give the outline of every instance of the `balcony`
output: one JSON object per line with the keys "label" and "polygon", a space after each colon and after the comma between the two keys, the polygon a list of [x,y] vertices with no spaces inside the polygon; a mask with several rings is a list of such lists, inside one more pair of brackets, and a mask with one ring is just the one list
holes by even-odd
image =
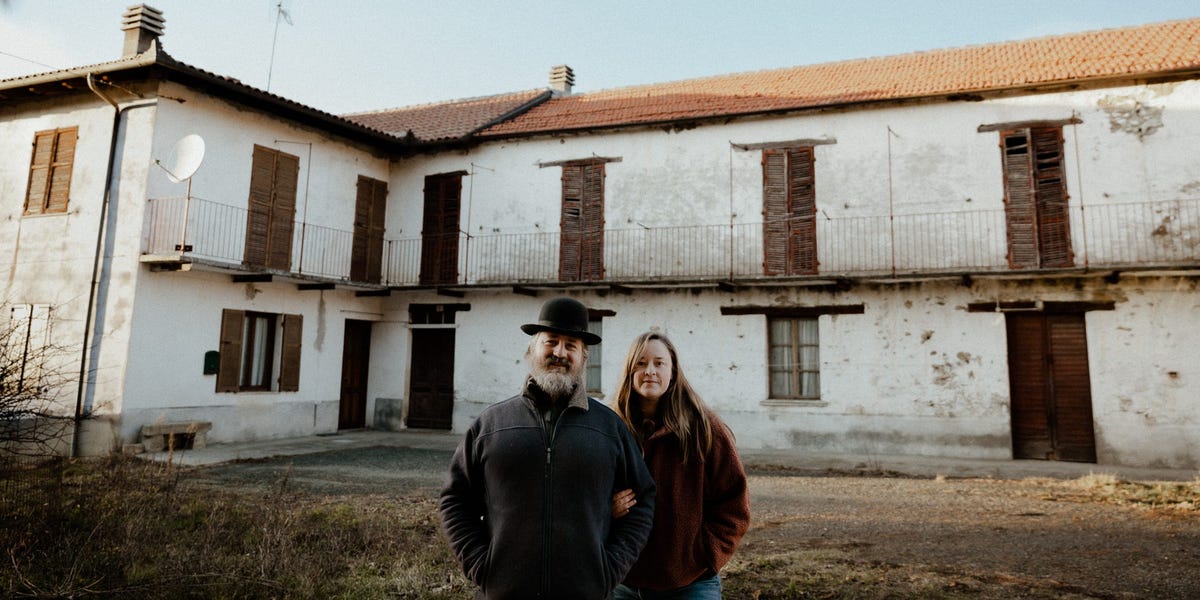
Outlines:
{"label": "balcony", "polygon": [[[385,240],[380,288],[459,287],[484,286],[756,283],[785,280],[798,282],[864,278],[913,278],[966,275],[1055,273],[1110,270],[1200,269],[1200,198],[1156,202],[1114,203],[1068,207],[1071,261],[1068,266],[1014,268],[1009,261],[1005,211],[984,210],[841,217],[816,217],[816,271],[764,275],[764,226],[763,222],[605,230],[597,245],[596,268],[583,278],[560,277],[560,234],[555,232],[472,235],[459,233],[437,243],[418,237]],[[166,198],[149,200],[142,261],[153,263],[198,263],[238,271],[260,272],[265,269],[243,265],[248,211],[201,199]],[[353,232],[296,221],[292,229],[291,268],[282,273],[299,279],[371,286],[368,282],[350,281]],[[427,276],[422,278],[422,248],[439,247],[443,264],[436,276],[429,277],[430,257],[426,257]]]}

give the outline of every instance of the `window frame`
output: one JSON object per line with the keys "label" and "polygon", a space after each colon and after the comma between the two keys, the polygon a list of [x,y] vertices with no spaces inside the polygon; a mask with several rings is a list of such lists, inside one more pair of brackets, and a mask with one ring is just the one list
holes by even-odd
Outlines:
{"label": "window frame", "polygon": [[[31,216],[67,213],[70,203],[70,186],[73,170],[74,158],[78,141],[78,126],[35,132],[32,145],[30,165],[22,216]],[[39,142],[48,138],[49,147],[44,154],[44,161],[39,161]],[[65,146],[70,146],[69,156],[65,157],[58,156]],[[41,198],[35,199],[35,191],[39,188]],[[35,186],[40,180],[40,185]]]}
{"label": "window frame", "polygon": [[[767,379],[768,403],[775,404],[804,405],[824,404],[822,400],[820,377],[820,329],[819,316],[767,316]],[[791,394],[781,393],[775,388],[776,376],[781,370],[773,359],[776,348],[786,348],[791,359],[790,368],[783,369],[788,379],[788,386],[796,392]],[[775,325],[789,323],[787,344],[780,344],[776,338]],[[815,394],[804,394],[806,376],[809,372],[815,374]],[[811,324],[814,339],[811,344],[804,341],[803,328],[804,324]],[[811,362],[804,359],[809,355],[804,351],[807,347],[813,349]]]}

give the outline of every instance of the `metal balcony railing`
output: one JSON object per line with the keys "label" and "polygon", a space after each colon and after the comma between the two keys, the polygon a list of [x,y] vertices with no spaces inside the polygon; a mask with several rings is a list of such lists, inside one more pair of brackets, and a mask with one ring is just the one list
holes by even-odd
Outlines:
{"label": "metal balcony railing", "polygon": [[[796,276],[820,277],[934,276],[941,274],[978,274],[1016,271],[1008,261],[1008,237],[1004,210],[977,210],[930,213],[829,217],[819,213],[815,223],[817,273]],[[603,238],[581,242],[596,253],[582,260],[600,261],[586,273],[602,273],[601,282],[622,283],[668,281],[685,282],[770,279],[779,275],[764,275],[764,223],[751,223],[610,229],[594,234]],[[560,282],[560,234],[556,232],[469,235],[459,232],[444,239],[413,237],[385,241],[383,284],[394,287],[430,285],[513,285]],[[1072,264],[1065,269],[1200,268],[1200,198],[1153,202],[1114,203],[1068,207]],[[248,211],[200,199],[164,198],[149,201],[144,254],[188,256],[219,264],[242,265]],[[298,222],[294,223],[290,271],[297,274],[335,280],[349,280],[353,232]],[[186,250],[177,249],[183,241],[186,203]]]}

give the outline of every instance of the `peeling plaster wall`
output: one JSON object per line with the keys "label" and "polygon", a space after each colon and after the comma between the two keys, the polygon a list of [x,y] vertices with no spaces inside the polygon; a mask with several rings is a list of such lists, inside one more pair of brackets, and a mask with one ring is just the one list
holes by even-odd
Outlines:
{"label": "peeling plaster wall", "polygon": [[[678,346],[684,371],[702,396],[732,427],[741,447],[785,449],[806,453],[904,454],[1005,460],[1012,457],[1005,314],[966,311],[968,303],[1025,300],[1060,302],[1115,302],[1115,309],[1086,312],[1093,409],[1099,464],[1192,468],[1200,464],[1195,440],[1200,439],[1200,410],[1195,403],[1197,368],[1190,356],[1198,341],[1193,328],[1178,327],[1174,320],[1200,316],[1195,279],[1162,277],[1107,283],[1099,279],[1072,286],[1054,279],[1046,282],[976,281],[969,288],[952,281],[864,286],[833,294],[800,288],[729,293],[713,290],[623,294],[578,292],[572,294],[590,307],[617,313],[604,319],[602,387],[609,402],[630,339],[651,327],[666,332]],[[527,369],[522,358],[528,339],[517,327],[534,319],[544,297],[534,298],[500,292],[470,294],[471,311],[457,314],[454,430],[462,432],[484,407],[515,394]],[[759,315],[722,316],[721,306],[802,306],[863,303],[864,314],[820,316],[821,401],[796,407],[767,404],[766,318]]]}

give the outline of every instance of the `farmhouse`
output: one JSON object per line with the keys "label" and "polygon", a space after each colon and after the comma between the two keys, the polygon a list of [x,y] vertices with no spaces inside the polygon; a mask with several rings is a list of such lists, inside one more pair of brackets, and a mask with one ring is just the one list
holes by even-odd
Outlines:
{"label": "farmhouse", "polygon": [[522,324],[550,297],[567,294],[585,302],[605,343],[593,348],[587,386],[601,399],[614,388],[628,340],[651,327],[667,332],[680,348],[689,378],[745,446],[809,453],[909,454],[966,458],[1066,460],[1130,466],[1200,468],[1200,112],[1200,19],[581,93],[568,66],[555,67],[548,88],[349,115],[332,115],[187,64],[163,51],[163,15],[143,4],[127,12],[125,55],[112,62],[0,81],[0,284],[8,321],[32,343],[71,349],[63,370],[80,374],[57,398],[63,413],[80,417],[62,452],[98,454],[146,443],[174,427],[210,443],[320,434],[361,427],[463,430],[484,407],[514,393],[524,372]]}

